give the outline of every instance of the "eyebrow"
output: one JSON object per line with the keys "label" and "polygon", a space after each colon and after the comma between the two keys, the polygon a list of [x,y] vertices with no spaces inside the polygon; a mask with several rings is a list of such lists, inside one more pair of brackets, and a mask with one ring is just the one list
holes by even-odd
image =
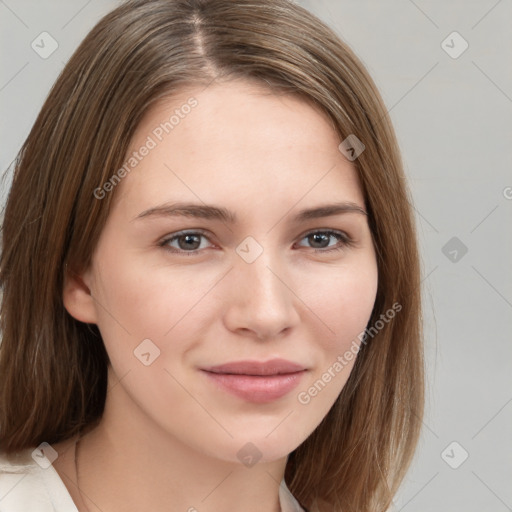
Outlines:
{"label": "eyebrow", "polygon": [[[236,214],[222,207],[211,205],[191,203],[181,203],[166,203],[162,205],[148,209],[136,216],[133,220],[163,217],[189,217],[210,220],[218,220],[228,224],[234,224],[238,221]],[[355,203],[347,201],[322,205],[313,208],[300,210],[293,218],[292,221],[298,223],[313,219],[348,213],[358,213],[367,216],[368,214],[362,207]]]}

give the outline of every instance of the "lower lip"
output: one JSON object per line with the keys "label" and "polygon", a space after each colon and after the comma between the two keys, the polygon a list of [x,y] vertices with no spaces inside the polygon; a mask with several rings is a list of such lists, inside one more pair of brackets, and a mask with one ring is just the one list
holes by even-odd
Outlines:
{"label": "lower lip", "polygon": [[284,396],[293,390],[299,383],[306,370],[298,372],[268,376],[259,376],[243,375],[225,374],[203,371],[207,376],[223,389],[247,401],[258,403],[267,403],[278,399]]}

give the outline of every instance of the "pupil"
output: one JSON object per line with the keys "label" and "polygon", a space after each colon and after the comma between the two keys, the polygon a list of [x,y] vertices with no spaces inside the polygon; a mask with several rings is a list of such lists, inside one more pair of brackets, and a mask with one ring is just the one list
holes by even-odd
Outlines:
{"label": "pupil", "polygon": [[[182,240],[186,240],[186,243],[182,245],[183,244],[180,244],[182,249],[185,244],[185,248],[192,249],[190,248],[196,249],[197,247],[196,246],[192,247],[193,246],[195,242],[197,245],[199,237],[196,235],[186,234],[188,235],[184,235],[180,238],[180,242]],[[192,245],[189,243],[191,241]]]}
{"label": "pupil", "polygon": [[[325,234],[315,234],[311,235],[313,238],[313,243],[322,242],[328,241],[328,236]],[[322,245],[322,247],[325,247],[325,245]]]}

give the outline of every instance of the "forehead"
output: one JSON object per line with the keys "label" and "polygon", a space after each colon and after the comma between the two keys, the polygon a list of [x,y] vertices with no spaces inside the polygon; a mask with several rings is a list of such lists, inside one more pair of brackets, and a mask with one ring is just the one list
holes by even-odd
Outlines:
{"label": "forehead", "polygon": [[338,150],[339,138],[328,116],[310,103],[295,95],[282,95],[248,82],[234,81],[202,88],[185,89],[154,104],[144,117],[133,137],[125,159],[129,171],[115,192],[132,206],[149,208],[155,203],[167,200],[195,200],[231,203],[234,209],[255,199],[264,202],[296,202],[302,196],[313,199],[317,194],[326,199],[347,200],[364,204],[357,174],[353,165]]}

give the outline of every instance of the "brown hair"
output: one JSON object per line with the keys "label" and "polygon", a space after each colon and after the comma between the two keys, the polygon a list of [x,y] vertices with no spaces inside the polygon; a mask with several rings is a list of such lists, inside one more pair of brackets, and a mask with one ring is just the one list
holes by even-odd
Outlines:
{"label": "brown hair", "polygon": [[8,454],[46,442],[53,443],[70,438],[102,417],[106,395],[108,357],[97,327],[74,320],[63,307],[62,291],[65,269],[86,270],[108,215],[113,193],[98,201],[93,194],[121,167],[135,128],[152,103],[182,88],[237,78],[249,79],[275,91],[298,95],[320,107],[329,117],[342,140],[352,133],[365,144],[365,151],[353,162],[361,180],[378,260],[379,281],[376,301],[369,324],[373,326],[397,302],[403,309],[360,349],[346,387],[319,426],[288,458],[285,475],[288,487],[302,505],[312,510],[383,511],[388,507],[410,463],[418,439],[423,411],[423,360],[421,335],[420,274],[414,223],[397,142],[382,99],[362,63],[335,33],[306,10],[287,0],[131,0],[112,11],[95,26],[70,59],[52,89],[15,163],[14,177],[5,212],[0,270],[2,342],[0,346],[0,448]]}

